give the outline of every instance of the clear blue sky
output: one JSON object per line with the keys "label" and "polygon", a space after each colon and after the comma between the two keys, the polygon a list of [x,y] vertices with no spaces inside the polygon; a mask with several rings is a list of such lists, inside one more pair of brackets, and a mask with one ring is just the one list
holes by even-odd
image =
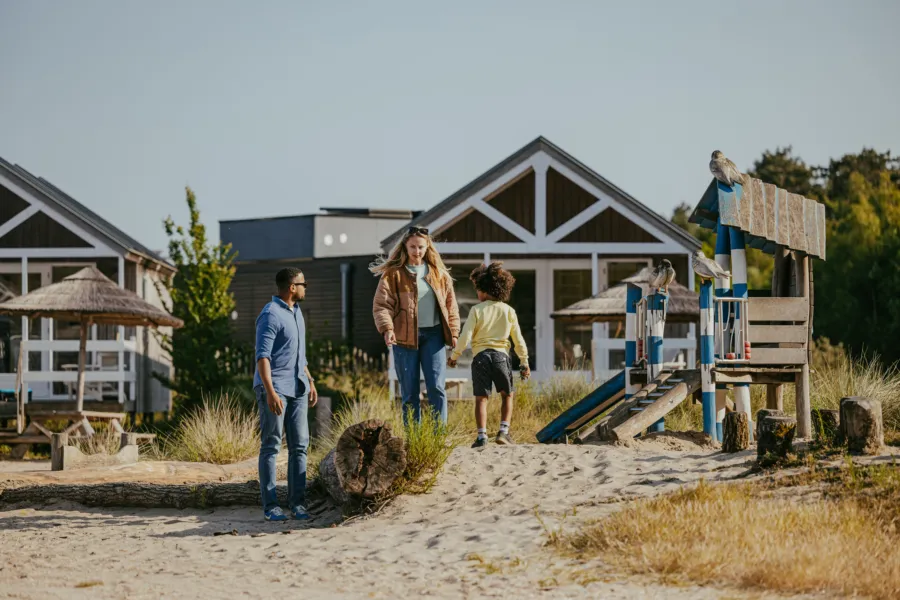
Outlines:
{"label": "clear blue sky", "polygon": [[229,1],[0,0],[0,155],[46,177],[150,247],[163,249],[167,241],[160,222],[169,214],[185,223],[184,184],[195,188],[204,220],[216,237],[218,220],[304,213],[326,206],[430,207],[538,135],[544,135],[665,216],[679,201],[695,202],[708,182],[709,152],[720,148],[744,170],[765,150],[792,143],[795,153],[814,165],[866,146],[900,153],[900,48],[896,39],[900,1],[623,2],[530,0],[427,2],[421,0],[369,2]]}

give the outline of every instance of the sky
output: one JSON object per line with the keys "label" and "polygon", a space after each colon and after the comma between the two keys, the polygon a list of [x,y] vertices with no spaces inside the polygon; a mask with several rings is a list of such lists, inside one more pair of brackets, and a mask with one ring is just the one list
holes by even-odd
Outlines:
{"label": "sky", "polygon": [[429,208],[541,134],[665,217],[680,202],[696,203],[709,181],[709,153],[718,148],[745,170],[766,150],[788,145],[808,163],[818,164],[865,147],[900,152],[900,49],[896,40],[900,2],[869,0],[668,2],[487,0],[354,2],[175,0],[0,0],[0,156],[48,179],[152,249],[163,250],[168,242],[161,222],[169,215],[186,224],[185,184],[195,189],[202,219],[217,240],[219,220],[311,213],[325,207]]}

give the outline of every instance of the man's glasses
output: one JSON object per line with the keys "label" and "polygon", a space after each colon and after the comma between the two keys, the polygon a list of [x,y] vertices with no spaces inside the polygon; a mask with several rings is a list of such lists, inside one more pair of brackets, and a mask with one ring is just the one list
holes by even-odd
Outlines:
{"label": "man's glasses", "polygon": [[291,283],[291,286],[301,286],[305,289],[307,287],[308,283],[306,282],[295,282]]}

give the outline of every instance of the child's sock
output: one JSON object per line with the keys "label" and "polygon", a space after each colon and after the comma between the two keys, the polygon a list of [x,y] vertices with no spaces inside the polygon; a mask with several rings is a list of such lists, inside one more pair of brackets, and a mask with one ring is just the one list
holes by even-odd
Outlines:
{"label": "child's sock", "polygon": [[478,430],[477,439],[487,439],[487,429],[485,428],[479,428]]}
{"label": "child's sock", "polygon": [[508,434],[509,432],[509,426],[510,426],[509,422],[503,421],[501,421],[500,426],[499,432],[502,434]]}

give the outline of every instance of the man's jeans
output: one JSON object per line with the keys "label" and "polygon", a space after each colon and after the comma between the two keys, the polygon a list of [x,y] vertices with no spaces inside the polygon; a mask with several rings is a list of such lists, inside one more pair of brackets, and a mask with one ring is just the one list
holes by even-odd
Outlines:
{"label": "man's jeans", "polygon": [[283,435],[287,436],[288,458],[288,508],[305,505],[305,498],[307,463],[307,451],[309,443],[308,414],[308,394],[298,398],[280,396],[285,404],[281,415],[276,415],[268,408],[265,390],[256,390],[260,414],[261,446],[259,458],[259,477],[263,509],[267,511],[279,505],[276,490],[276,457],[281,449]]}
{"label": "man's jeans", "polygon": [[445,385],[446,352],[442,326],[419,329],[418,349],[410,349],[393,345],[393,354],[396,372],[400,386],[402,401],[404,423],[408,422],[408,409],[411,409],[416,422],[421,422],[421,415],[419,403],[420,381],[420,368],[425,381],[429,404],[435,415],[439,417],[442,423],[447,424],[448,412]]}

